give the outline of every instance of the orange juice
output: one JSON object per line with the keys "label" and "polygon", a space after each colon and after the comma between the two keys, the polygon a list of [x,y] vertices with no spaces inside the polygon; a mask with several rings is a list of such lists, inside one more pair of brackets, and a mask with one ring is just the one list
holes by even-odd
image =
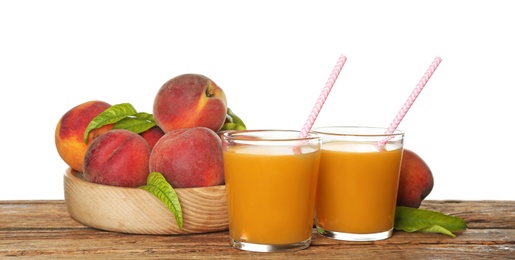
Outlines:
{"label": "orange juice", "polygon": [[313,225],[314,205],[320,155],[318,148],[296,155],[292,146],[284,146],[280,147],[238,145],[223,150],[224,166],[229,216],[229,229],[230,237],[236,241],[260,244],[277,245],[297,243],[311,239]]}
{"label": "orange juice", "polygon": [[390,231],[393,227],[397,192],[403,146],[388,151],[378,149],[377,143],[361,143],[336,141],[334,142],[323,143],[316,202],[316,215],[317,227],[334,232],[357,234],[369,234]]}

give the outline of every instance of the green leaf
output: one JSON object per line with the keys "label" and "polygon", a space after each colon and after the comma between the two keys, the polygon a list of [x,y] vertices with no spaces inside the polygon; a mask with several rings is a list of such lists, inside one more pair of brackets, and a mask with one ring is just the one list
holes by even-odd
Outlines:
{"label": "green leaf", "polygon": [[420,232],[424,232],[439,233],[453,237],[457,236],[454,234],[449,230],[441,226],[437,225],[432,225],[434,226],[431,226],[418,230]]}
{"label": "green leaf", "polygon": [[152,114],[147,113],[143,112],[139,112],[135,114],[134,117],[141,119],[147,120],[153,122],[155,122],[155,120]]}
{"label": "green leaf", "polygon": [[235,114],[230,108],[227,108],[226,120],[220,131],[231,130],[246,130],[246,126],[242,119]]}
{"label": "green leaf", "polygon": [[113,129],[126,129],[138,134],[143,132],[151,128],[156,125],[155,121],[151,121],[144,119],[136,117],[127,117],[122,119],[114,124]]}
{"label": "green leaf", "polygon": [[394,227],[397,230],[402,230],[406,232],[428,232],[439,233],[455,237],[454,232],[465,230],[467,227],[466,222],[462,219],[458,217],[446,215],[442,213],[434,211],[407,207],[403,206],[397,206],[396,211]]}
{"label": "green leaf", "polygon": [[120,103],[122,104],[117,104],[110,107],[105,110],[94,118],[88,125],[84,134],[84,142],[87,143],[88,141],[88,136],[90,131],[101,127],[105,125],[111,124],[115,123],[128,116],[131,116],[137,114],[137,112],[131,104],[127,103]]}
{"label": "green leaf", "polygon": [[154,195],[166,205],[174,215],[177,223],[181,230],[183,225],[183,220],[182,211],[178,196],[173,188],[166,180],[162,174],[158,172],[151,172],[148,177],[146,185],[139,187],[142,189],[148,191]]}
{"label": "green leaf", "polygon": [[233,130],[245,130],[246,128],[234,123],[225,123],[220,131]]}

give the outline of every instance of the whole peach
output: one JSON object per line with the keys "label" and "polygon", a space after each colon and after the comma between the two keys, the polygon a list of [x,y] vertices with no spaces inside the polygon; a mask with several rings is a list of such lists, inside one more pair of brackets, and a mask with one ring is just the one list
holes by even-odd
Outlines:
{"label": "whole peach", "polygon": [[206,76],[198,74],[184,74],[175,77],[166,82],[159,90],[155,98],[153,105],[153,113],[156,123],[165,133],[175,129],[196,127],[201,126],[206,127],[216,132],[220,130],[226,119],[227,105],[226,97],[224,91],[214,82]]}
{"label": "whole peach", "polygon": [[153,148],[159,139],[164,135],[164,131],[158,126],[155,126],[141,133],[140,134],[149,144],[151,148]]}
{"label": "whole peach", "polygon": [[83,168],[83,161],[87,148],[93,139],[106,132],[112,128],[112,125],[107,125],[89,132],[87,144],[84,141],[84,134],[87,127],[91,120],[106,109],[112,106],[111,105],[102,101],[93,100],[78,105],[72,108],[62,115],[57,124],[55,131],[55,143],[58,153],[63,160],[67,164],[73,169],[80,172]]}
{"label": "whole peach", "polygon": [[196,127],[192,128],[186,128],[169,131],[157,142],[152,151],[150,157],[150,172],[160,172],[174,188],[203,187],[221,185],[224,183],[223,161],[221,144],[221,140],[217,134],[211,129],[204,127]]}
{"label": "whole peach", "polygon": [[400,175],[397,200],[397,205],[410,207],[419,208],[423,200],[429,195],[432,190],[434,183],[432,172],[426,162],[417,154],[411,150],[404,149],[403,154]]}
{"label": "whole peach", "polygon": [[91,182],[100,184],[124,187],[136,187],[145,185],[149,172],[149,160],[151,149],[149,145],[145,139],[139,135],[128,130],[120,129],[113,129],[96,138],[90,145],[87,150],[84,160],[83,175],[85,180]]}

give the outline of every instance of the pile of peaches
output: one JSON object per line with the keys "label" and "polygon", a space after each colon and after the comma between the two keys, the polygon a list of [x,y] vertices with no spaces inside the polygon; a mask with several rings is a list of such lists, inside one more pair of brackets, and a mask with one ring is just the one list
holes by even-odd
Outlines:
{"label": "pile of peaches", "polygon": [[59,155],[70,168],[81,173],[85,180],[93,183],[123,187],[139,187],[145,185],[150,172],[160,172],[174,188],[204,187],[224,184],[223,165],[221,142],[218,133],[229,119],[225,93],[218,85],[206,76],[198,74],[183,74],[169,80],[157,92],[153,105],[152,121],[156,123],[150,128],[140,132],[119,128],[113,123],[105,124],[93,129],[89,129],[90,123],[102,113],[106,113],[113,105],[103,101],[95,100],[85,102],[70,109],[59,119],[55,131],[55,143]]}

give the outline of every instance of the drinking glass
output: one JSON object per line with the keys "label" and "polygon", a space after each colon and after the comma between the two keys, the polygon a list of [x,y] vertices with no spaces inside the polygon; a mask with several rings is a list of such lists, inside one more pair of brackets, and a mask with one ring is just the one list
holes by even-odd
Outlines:
{"label": "drinking glass", "polygon": [[403,150],[404,132],[397,130],[390,134],[385,134],[387,128],[373,127],[334,126],[317,128],[312,131],[322,138],[322,150],[316,200],[316,225],[318,234],[333,239],[352,241],[370,241],[386,239],[392,235],[394,222],[397,193]]}
{"label": "drinking glass", "polygon": [[281,130],[249,130],[247,131],[231,131],[222,133],[225,182],[228,207],[230,243],[234,247],[242,250],[262,252],[292,251],[307,248],[310,244],[313,232],[314,208],[320,157],[321,139],[313,133],[304,138],[299,138],[299,131]]}

